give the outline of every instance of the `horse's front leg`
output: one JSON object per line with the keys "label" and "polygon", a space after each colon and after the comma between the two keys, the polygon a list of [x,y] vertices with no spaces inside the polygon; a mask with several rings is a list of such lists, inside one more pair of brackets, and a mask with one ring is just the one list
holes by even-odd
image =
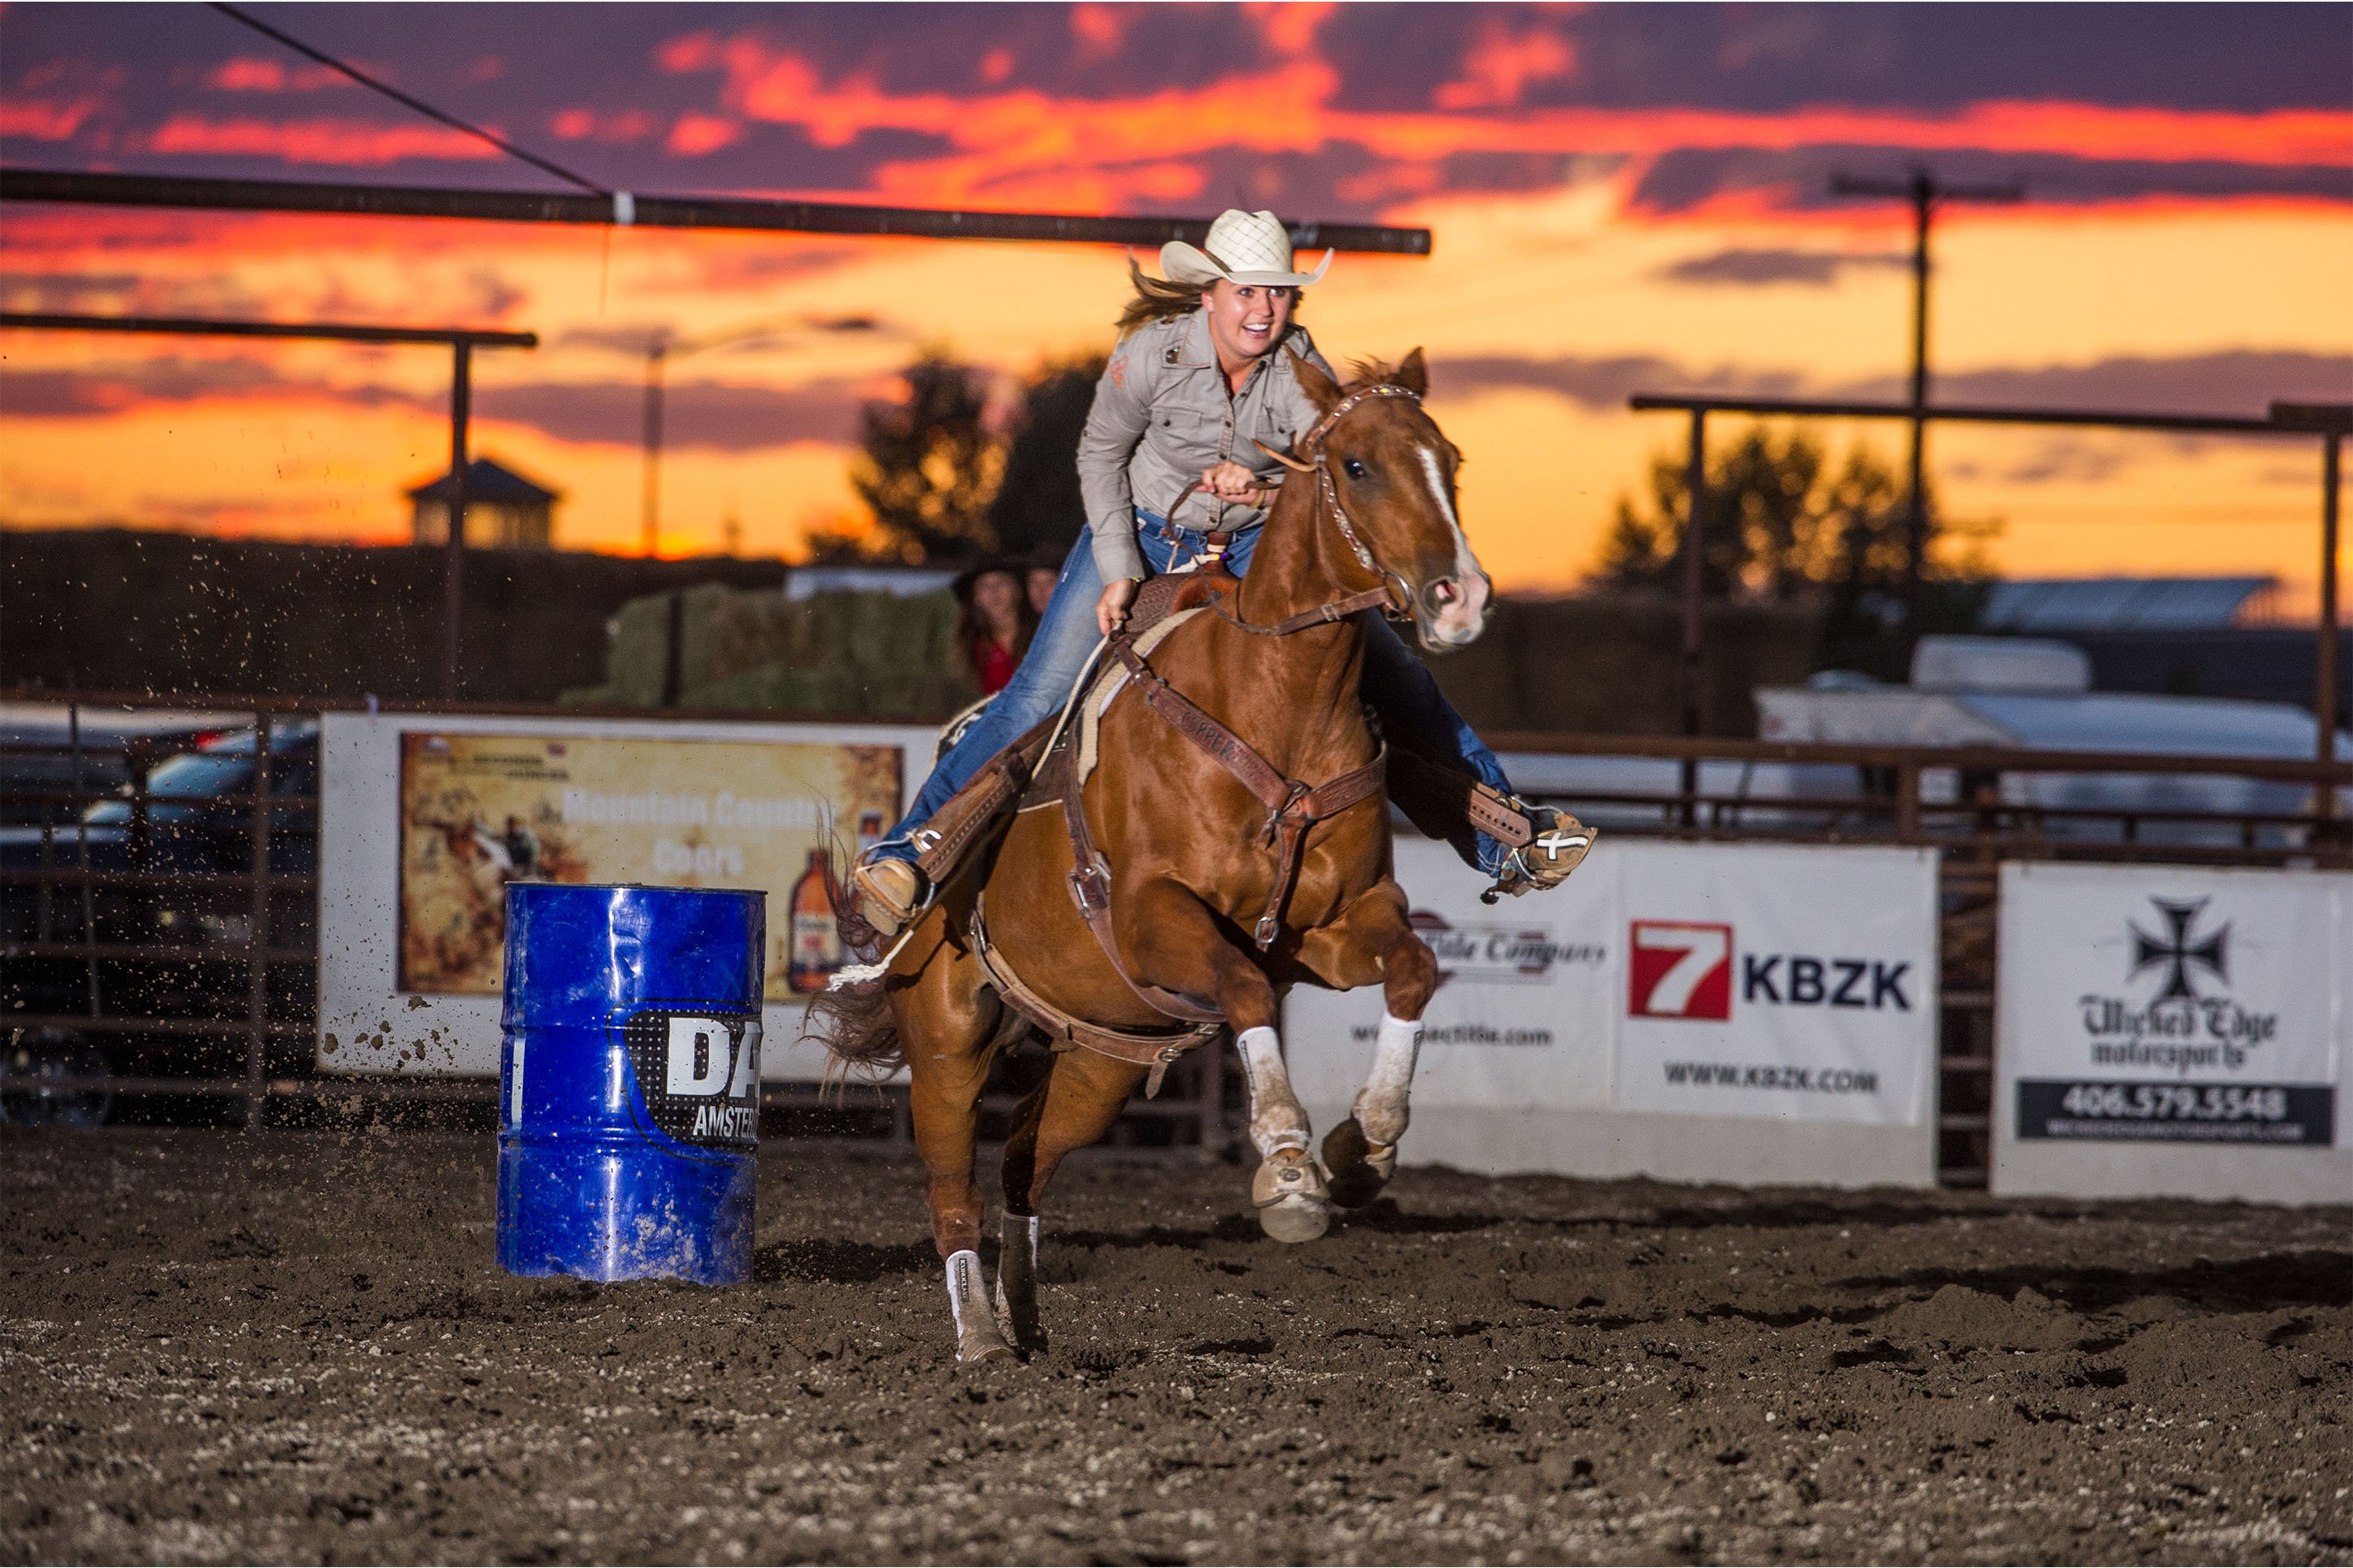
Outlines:
{"label": "horse's front leg", "polygon": [[926,1172],[926,1194],[936,1248],[943,1261],[960,1362],[993,1360],[1011,1355],[991,1312],[979,1252],[983,1200],[973,1172],[978,1104],[993,1055],[994,1003],[980,994],[975,963],[941,947],[920,975],[893,999],[910,1075],[910,1109],[915,1142]]}
{"label": "horse's front leg", "polygon": [[1278,1004],[1274,989],[1253,958],[1228,940],[1209,910],[1190,890],[1172,881],[1155,879],[1115,905],[1118,936],[1138,978],[1191,996],[1214,1001],[1233,1029],[1250,1095],[1250,1135],[1261,1158],[1252,1182],[1252,1201],[1266,1234],[1282,1242],[1304,1242],[1322,1235],[1329,1225],[1328,1194],[1313,1158],[1309,1121],[1291,1086],[1275,1026]]}
{"label": "horse's front leg", "polygon": [[1345,1207],[1361,1207],[1378,1195],[1395,1172],[1398,1145],[1409,1123],[1410,1089],[1422,1029],[1422,1016],[1439,981],[1434,954],[1409,927],[1405,894],[1393,879],[1385,879],[1351,905],[1338,922],[1307,932],[1298,958],[1303,966],[1338,990],[1381,981],[1386,1004],[1371,1068],[1354,1102],[1353,1114],[1326,1135],[1323,1152],[1333,1201]]}

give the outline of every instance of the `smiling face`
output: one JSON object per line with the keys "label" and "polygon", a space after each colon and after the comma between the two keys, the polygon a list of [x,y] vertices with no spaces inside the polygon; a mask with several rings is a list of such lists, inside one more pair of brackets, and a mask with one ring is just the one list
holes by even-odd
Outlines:
{"label": "smiling face", "polygon": [[1201,294],[1203,309],[1219,360],[1229,371],[1239,369],[1271,353],[1282,340],[1296,300],[1295,289],[1240,284],[1221,279]]}

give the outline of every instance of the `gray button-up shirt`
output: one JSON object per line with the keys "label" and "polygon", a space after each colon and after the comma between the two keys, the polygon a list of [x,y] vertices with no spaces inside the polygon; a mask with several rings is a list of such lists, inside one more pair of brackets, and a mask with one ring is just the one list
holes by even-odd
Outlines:
{"label": "gray button-up shirt", "polygon": [[[1216,357],[1206,317],[1199,310],[1141,328],[1115,349],[1098,384],[1077,458],[1083,503],[1091,524],[1094,560],[1105,583],[1145,574],[1136,535],[1138,508],[1166,517],[1170,506],[1205,470],[1222,461],[1240,462],[1269,485],[1282,478],[1283,468],[1252,445],[1253,439],[1286,451],[1313,426],[1321,413],[1299,385],[1289,357],[1293,348],[1327,374],[1333,374],[1303,328],[1291,327],[1283,344],[1252,366],[1240,394],[1232,395]],[[1264,509],[1220,502],[1197,492],[1187,497],[1174,521],[1189,528],[1238,532],[1263,522]]]}

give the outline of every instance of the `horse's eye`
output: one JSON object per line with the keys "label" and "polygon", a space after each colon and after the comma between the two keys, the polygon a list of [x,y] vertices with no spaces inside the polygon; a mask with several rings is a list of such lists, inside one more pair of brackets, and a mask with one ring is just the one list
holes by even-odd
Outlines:
{"label": "horse's eye", "polygon": [[1365,465],[1359,460],[1352,458],[1345,460],[1344,467],[1346,473],[1353,479],[1362,479],[1366,477],[1367,471]]}

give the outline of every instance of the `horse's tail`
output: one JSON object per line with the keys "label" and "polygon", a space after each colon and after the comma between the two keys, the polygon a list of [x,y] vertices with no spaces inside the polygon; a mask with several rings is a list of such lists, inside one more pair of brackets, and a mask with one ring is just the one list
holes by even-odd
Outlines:
{"label": "horse's tail", "polygon": [[[904,1066],[902,1044],[881,975],[855,979],[848,973],[837,976],[839,982],[810,999],[802,1036],[823,1043],[830,1058],[826,1076],[828,1085],[854,1077],[878,1082]],[[834,908],[837,934],[844,952],[862,965],[874,966],[881,956],[880,934],[859,914],[846,889],[844,877],[850,857],[847,847],[836,838],[827,844],[826,886]]]}
{"label": "horse's tail", "polygon": [[880,1082],[904,1066],[902,1039],[881,981],[878,980],[821,991],[809,1002],[803,1037],[821,1041],[830,1057],[826,1076],[828,1085],[855,1078]]}

